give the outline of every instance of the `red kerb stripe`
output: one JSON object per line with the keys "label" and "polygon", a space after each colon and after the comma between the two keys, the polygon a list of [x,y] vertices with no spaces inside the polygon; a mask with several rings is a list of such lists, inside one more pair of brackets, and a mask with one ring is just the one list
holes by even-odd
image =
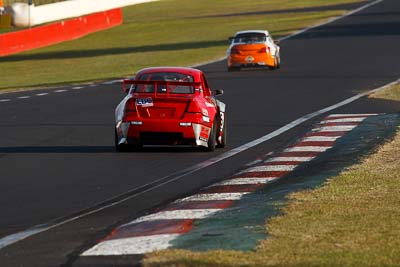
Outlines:
{"label": "red kerb stripe", "polygon": [[270,177],[274,177],[279,178],[291,172],[289,171],[258,171],[260,172],[255,172],[241,173],[240,175],[232,177],[235,178],[247,177],[251,178],[252,177],[257,178]]}
{"label": "red kerb stripe", "polygon": [[343,136],[348,132],[342,131],[334,132],[330,132],[326,131],[328,132],[311,132],[306,134],[305,137],[318,136],[324,136],[335,137],[339,136],[339,137]]}
{"label": "red kerb stripe", "polygon": [[295,144],[289,147],[304,146],[317,146],[328,147],[332,147],[334,145],[335,141],[304,141]]}
{"label": "red kerb stripe", "polygon": [[223,209],[228,207],[232,205],[234,201],[230,200],[210,200],[208,201],[187,201],[175,203],[171,205],[166,207],[167,208],[162,210],[169,210],[190,209]]}
{"label": "red kerb stripe", "polygon": [[141,236],[145,236],[163,234],[177,234],[189,232],[193,226],[193,220],[189,219],[185,220],[169,219],[171,220],[162,220],[148,221],[130,225],[123,226],[117,229],[108,236],[103,240],[100,241],[108,240],[124,238]]}
{"label": "red kerb stripe", "polygon": [[283,152],[278,155],[280,157],[314,157],[320,154],[320,152]]}
{"label": "red kerb stripe", "polygon": [[253,192],[260,188],[264,186],[264,184],[244,184],[242,185],[226,185],[211,187],[201,191],[201,193],[236,193],[249,192]]}

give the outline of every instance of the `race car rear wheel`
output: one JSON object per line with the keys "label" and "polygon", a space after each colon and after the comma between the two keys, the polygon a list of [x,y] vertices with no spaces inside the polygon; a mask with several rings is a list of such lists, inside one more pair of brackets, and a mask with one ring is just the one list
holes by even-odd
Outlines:
{"label": "race car rear wheel", "polygon": [[275,57],[274,60],[274,65],[269,67],[269,69],[274,70],[278,69],[279,67],[279,63],[277,57]]}
{"label": "race car rear wheel", "polygon": [[215,150],[216,144],[216,130],[217,126],[216,119],[214,119],[214,122],[212,127],[210,131],[209,137],[207,142],[208,148],[207,146],[206,151],[211,152],[213,152]]}
{"label": "race car rear wheel", "polygon": [[[221,140],[220,142],[217,138],[217,147],[220,148],[224,148],[226,145],[227,129],[226,125],[227,127],[226,112],[224,115],[223,130],[221,138]],[[220,129],[219,127],[218,129]]]}
{"label": "race car rear wheel", "polygon": [[118,137],[116,129],[114,130],[115,134],[115,147],[117,152],[124,152],[128,151],[128,145],[124,144],[119,144],[118,141]]}

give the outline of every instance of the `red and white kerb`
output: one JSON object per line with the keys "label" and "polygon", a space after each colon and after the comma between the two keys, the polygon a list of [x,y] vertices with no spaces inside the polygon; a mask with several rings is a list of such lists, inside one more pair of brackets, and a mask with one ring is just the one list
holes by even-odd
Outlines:
{"label": "red and white kerb", "polygon": [[244,196],[251,193],[284,176],[291,172],[302,163],[311,161],[320,154],[333,147],[338,139],[357,126],[368,117],[376,114],[332,114],[321,121],[318,126],[308,133],[295,144],[288,147],[275,156],[270,158],[240,172],[225,180],[202,189],[199,193],[174,202],[161,211],[141,217],[119,227],[93,247],[83,253],[82,256],[96,256],[142,254],[172,247],[171,242],[178,237],[190,231],[193,227],[193,221],[202,219],[211,216],[220,211],[227,208]]}

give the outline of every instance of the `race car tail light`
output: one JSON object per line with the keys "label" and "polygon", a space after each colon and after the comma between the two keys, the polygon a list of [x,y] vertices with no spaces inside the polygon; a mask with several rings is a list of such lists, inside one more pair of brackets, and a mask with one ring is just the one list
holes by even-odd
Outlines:
{"label": "race car tail light", "polygon": [[231,50],[231,54],[240,54],[240,52],[238,48],[233,47]]}
{"label": "race car tail light", "polygon": [[195,121],[202,121],[202,118],[203,114],[201,109],[197,103],[198,102],[190,100],[185,111],[185,118],[188,119]]}
{"label": "race car tail light", "polygon": [[129,121],[133,119],[131,118],[137,118],[136,105],[135,101],[136,102],[134,98],[131,98],[126,102],[124,112],[124,116],[123,120],[125,121]]}
{"label": "race car tail light", "polygon": [[186,113],[189,113],[202,114],[202,111],[198,105],[195,101],[189,101],[188,105],[186,109]]}
{"label": "race car tail light", "polygon": [[270,48],[266,46],[267,47],[262,47],[259,51],[259,53],[270,53]]}
{"label": "race car tail light", "polygon": [[134,98],[130,98],[129,101],[128,99],[125,105],[125,110],[126,114],[128,112],[136,112],[136,102]]}

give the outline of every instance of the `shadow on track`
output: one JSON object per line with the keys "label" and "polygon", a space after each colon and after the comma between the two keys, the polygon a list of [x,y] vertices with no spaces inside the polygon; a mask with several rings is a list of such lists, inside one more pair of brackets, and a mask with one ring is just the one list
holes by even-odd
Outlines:
{"label": "shadow on track", "polygon": [[[393,22],[389,23],[370,23],[350,24],[346,24],[330,26],[326,26],[313,29],[301,35],[293,37],[293,39],[299,39],[322,38],[328,38],[349,37],[382,36],[391,36],[400,35],[400,22]],[[382,17],[386,15],[386,13],[382,13]]]}
{"label": "shadow on track", "polygon": [[280,14],[293,13],[316,12],[326,11],[343,10],[351,10],[360,7],[362,3],[346,3],[344,4],[340,4],[324,6],[319,6],[299,8],[284,9],[278,10],[255,11],[251,12],[234,13],[226,14],[218,14],[214,15],[202,16],[188,17],[191,18],[208,18],[231,17],[243,16],[262,15],[269,15]]}
{"label": "shadow on track", "polygon": [[227,46],[227,40],[215,40],[211,41],[188,42],[167,44],[151,45],[147,45],[134,47],[134,46],[111,48],[96,49],[82,50],[71,50],[63,51],[47,52],[35,54],[26,54],[14,55],[7,57],[2,58],[1,61],[6,62],[15,62],[25,60],[41,60],[58,58],[58,59],[81,58],[88,58],[100,56],[105,55],[117,55],[133,53],[153,52],[162,51],[177,51],[185,49],[204,49],[209,47],[222,46]]}
{"label": "shadow on track", "polygon": [[114,146],[26,146],[22,147],[0,147],[0,153],[106,153],[115,152]]}
{"label": "shadow on track", "polygon": [[55,153],[53,154],[76,153],[107,153],[126,154],[133,153],[131,154],[144,153],[186,153],[191,152],[200,153],[209,153],[207,152],[195,147],[181,147],[177,146],[159,147],[144,147],[138,151],[116,152],[115,147],[113,146],[25,146],[23,147],[0,147],[0,153],[10,154],[15,153],[17,154],[22,153],[29,153],[48,154]]}

